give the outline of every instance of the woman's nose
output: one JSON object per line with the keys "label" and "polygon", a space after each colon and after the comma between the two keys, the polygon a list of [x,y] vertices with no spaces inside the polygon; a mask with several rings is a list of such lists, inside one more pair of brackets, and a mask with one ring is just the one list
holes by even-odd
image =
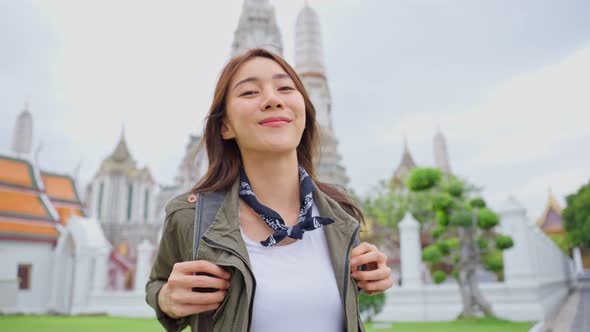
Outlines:
{"label": "woman's nose", "polygon": [[276,92],[272,91],[270,91],[264,96],[266,96],[265,100],[262,105],[262,109],[265,111],[276,109],[281,109],[284,107],[282,99],[278,96]]}

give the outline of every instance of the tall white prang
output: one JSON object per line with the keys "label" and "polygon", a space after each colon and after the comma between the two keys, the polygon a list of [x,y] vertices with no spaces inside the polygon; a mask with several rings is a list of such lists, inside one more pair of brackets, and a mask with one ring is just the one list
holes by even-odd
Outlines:
{"label": "tall white prang", "polygon": [[342,158],[338,150],[338,141],[334,133],[332,118],[332,101],[324,64],[320,22],[319,17],[313,8],[306,4],[297,16],[295,34],[295,68],[301,78],[315,108],[320,131],[320,154],[316,160],[315,167],[317,171],[318,178],[322,181],[344,187],[348,187],[349,179],[342,164]]}

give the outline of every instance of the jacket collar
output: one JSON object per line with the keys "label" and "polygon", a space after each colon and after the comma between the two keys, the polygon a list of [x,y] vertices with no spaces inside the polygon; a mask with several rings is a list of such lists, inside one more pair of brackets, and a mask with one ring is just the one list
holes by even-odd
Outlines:
{"label": "jacket collar", "polygon": [[[248,260],[247,250],[240,232],[239,223],[239,194],[240,182],[238,177],[230,189],[227,192],[221,207],[216,216],[214,221],[209,227],[204,236],[223,245],[234,249]],[[352,237],[359,222],[345,211],[337,202],[321,191],[314,182],[314,201],[321,216],[331,218],[335,221],[333,224],[326,226],[326,228],[334,228],[341,232],[347,237]],[[326,231],[327,236],[330,237],[331,231]]]}

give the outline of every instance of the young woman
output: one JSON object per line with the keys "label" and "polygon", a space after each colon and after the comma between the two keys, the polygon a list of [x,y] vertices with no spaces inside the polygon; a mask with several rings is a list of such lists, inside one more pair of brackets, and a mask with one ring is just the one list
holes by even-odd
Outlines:
{"label": "young woman", "polygon": [[[166,207],[166,221],[162,239],[146,289],[148,302],[155,310],[158,318],[168,331],[180,331],[190,323],[193,331],[286,331],[364,331],[358,312],[358,288],[370,294],[379,293],[392,286],[391,271],[386,265],[386,256],[373,245],[362,243],[356,246],[362,213],[352,200],[340,191],[317,180],[314,173],[313,158],[318,145],[318,130],[315,119],[315,111],[301,81],[291,66],[279,56],[262,49],[254,49],[230,60],[221,73],[206,123],[203,139],[208,153],[209,165],[207,173],[192,191],[174,198]],[[224,200],[212,223],[202,237],[196,256],[192,256],[197,195],[211,192],[224,193]]]}

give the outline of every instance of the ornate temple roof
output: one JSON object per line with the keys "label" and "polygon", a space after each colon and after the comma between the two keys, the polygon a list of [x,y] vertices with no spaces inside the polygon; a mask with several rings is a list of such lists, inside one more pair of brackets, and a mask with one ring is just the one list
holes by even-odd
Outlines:
{"label": "ornate temple roof", "polygon": [[16,158],[4,155],[0,155],[0,184],[35,190],[42,190],[42,185],[35,174],[33,166],[28,160],[24,159]]}
{"label": "ornate temple roof", "polygon": [[46,193],[59,215],[60,223],[65,225],[72,215],[75,215],[85,217],[83,205],[79,197],[73,178],[67,175],[61,175],[42,171],[41,176],[45,185]]}
{"label": "ornate temple roof", "polygon": [[553,194],[550,190],[549,193],[547,203],[543,213],[537,221],[537,226],[541,228],[545,233],[552,234],[558,234],[565,233],[562,216],[562,210]]}
{"label": "ornate temple roof", "polygon": [[28,160],[15,158],[0,154],[0,239],[4,239],[47,242],[56,243],[58,236],[56,225],[59,216],[44,191],[38,172]]}
{"label": "ornate temple roof", "polygon": [[102,162],[100,168],[95,176],[111,174],[116,173],[131,177],[138,177],[147,179],[153,182],[153,178],[148,168],[146,167],[140,169],[137,167],[137,163],[130,154],[123,130],[120,137],[120,138],[113,152],[106,158]]}
{"label": "ornate temple roof", "polygon": [[68,202],[77,204],[81,203],[75,184],[74,180],[68,175],[63,175],[42,171],[41,176],[46,189],[46,193],[51,200]]}
{"label": "ornate temple roof", "polygon": [[262,47],[280,55],[283,53],[282,39],[280,31],[276,22],[274,7],[270,4],[269,0],[244,0],[242,10],[237,28],[234,33],[234,37],[231,54],[233,56],[240,54],[251,48]]}
{"label": "ornate temple roof", "polygon": [[401,159],[400,163],[394,172],[392,180],[396,182],[402,182],[412,169],[416,167],[416,164],[408,148],[407,141],[404,137],[404,148]]}

